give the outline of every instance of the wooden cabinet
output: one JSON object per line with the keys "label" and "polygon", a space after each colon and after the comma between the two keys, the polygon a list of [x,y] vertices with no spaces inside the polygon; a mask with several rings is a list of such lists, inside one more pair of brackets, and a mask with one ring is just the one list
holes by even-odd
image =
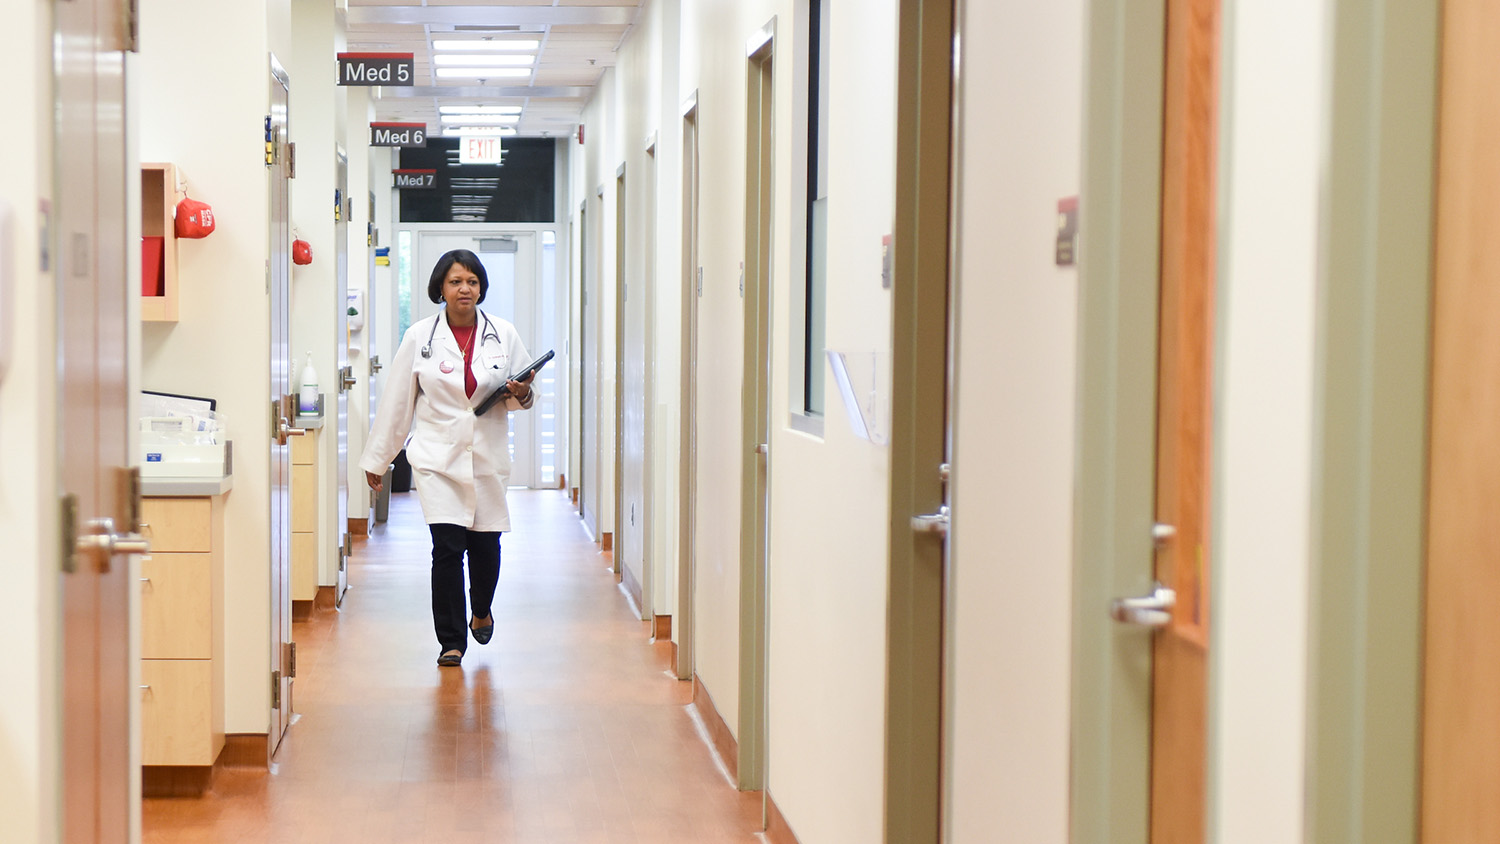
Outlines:
{"label": "wooden cabinet", "polygon": [[319,575],[318,544],[318,518],[319,510],[317,454],[320,428],[309,428],[305,435],[291,439],[292,476],[291,501],[292,601],[314,601],[317,596]]}
{"label": "wooden cabinet", "polygon": [[151,322],[176,322],[178,318],[178,254],[174,223],[176,204],[178,200],[178,178],[175,166],[169,163],[142,163],[141,168],[141,243],[142,277],[141,320]]}
{"label": "wooden cabinet", "polygon": [[142,764],[149,766],[213,766],[224,745],[223,524],[223,495],[184,497],[145,497],[142,501],[143,528],[152,544],[152,553],[141,561],[142,699]]}

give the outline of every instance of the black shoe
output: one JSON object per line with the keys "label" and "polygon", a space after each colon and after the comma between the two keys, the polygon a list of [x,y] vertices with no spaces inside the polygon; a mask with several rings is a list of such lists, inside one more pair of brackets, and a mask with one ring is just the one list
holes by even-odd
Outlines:
{"label": "black shoe", "polygon": [[445,652],[437,658],[437,664],[442,667],[457,667],[461,665],[462,653],[456,650],[451,650]]}
{"label": "black shoe", "polygon": [[475,641],[481,645],[486,644],[490,641],[493,635],[494,627],[493,615],[491,614],[489,624],[479,627],[474,627],[472,618],[470,624],[470,629]]}

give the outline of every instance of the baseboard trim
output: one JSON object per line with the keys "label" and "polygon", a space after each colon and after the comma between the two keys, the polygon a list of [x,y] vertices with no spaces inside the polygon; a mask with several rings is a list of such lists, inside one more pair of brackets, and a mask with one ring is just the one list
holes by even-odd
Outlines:
{"label": "baseboard trim", "polygon": [[729,772],[731,779],[738,781],[738,744],[732,733],[716,708],[708,691],[695,671],[693,675],[693,705],[698,711],[709,733],[715,749]]}
{"label": "baseboard trim", "polygon": [[765,794],[766,828],[765,832],[767,840],[772,844],[800,844],[797,838],[777,806],[768,789]]}
{"label": "baseboard trim", "polygon": [[200,798],[211,790],[215,772],[218,766],[157,766],[147,765],[141,767],[141,788],[143,798]]}
{"label": "baseboard trim", "polygon": [[576,487],[571,487],[571,497],[572,503],[576,510],[578,506],[579,498],[579,489]]}
{"label": "baseboard trim", "polygon": [[141,769],[142,796],[146,798],[200,798],[209,793],[219,772],[227,768],[269,770],[269,736],[265,734],[230,734],[225,736],[225,744],[212,766],[167,766],[143,765]]}
{"label": "baseboard trim", "polygon": [[556,488],[560,490],[567,490],[568,488],[567,479],[565,473],[559,473],[558,478],[558,483]]}
{"label": "baseboard trim", "polygon": [[657,640],[662,641],[671,639],[672,633],[672,616],[668,615],[656,615],[654,618],[653,638]]}
{"label": "baseboard trim", "polygon": [[602,551],[613,552],[613,536],[612,532],[604,532],[600,534],[600,543]]}
{"label": "baseboard trim", "polygon": [[368,532],[369,522],[368,518],[348,518],[348,531],[351,537],[368,537]]}
{"label": "baseboard trim", "polygon": [[309,621],[313,616],[316,602],[313,600],[294,600],[292,603],[292,619],[294,623],[303,623]]}
{"label": "baseboard trim", "polygon": [[269,734],[226,734],[225,739],[225,746],[220,755],[217,765],[222,767],[269,769]]}
{"label": "baseboard trim", "polygon": [[620,565],[622,582],[631,597],[634,601],[637,610],[644,606],[643,601],[643,593],[641,585],[630,571],[628,566]]}
{"label": "baseboard trim", "polygon": [[319,586],[316,596],[313,602],[315,608],[319,610],[332,610],[337,608],[337,602],[336,586],[329,586]]}

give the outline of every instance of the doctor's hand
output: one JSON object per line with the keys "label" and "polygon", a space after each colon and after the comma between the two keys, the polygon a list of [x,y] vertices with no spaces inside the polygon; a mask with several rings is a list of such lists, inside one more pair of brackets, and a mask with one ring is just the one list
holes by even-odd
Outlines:
{"label": "doctor's hand", "polygon": [[366,471],[367,485],[373,490],[378,492],[382,489],[383,483],[383,476]]}
{"label": "doctor's hand", "polygon": [[529,397],[531,390],[530,383],[534,378],[536,373],[534,372],[523,379],[519,380],[511,380],[507,382],[507,388],[510,394],[519,400],[524,401]]}

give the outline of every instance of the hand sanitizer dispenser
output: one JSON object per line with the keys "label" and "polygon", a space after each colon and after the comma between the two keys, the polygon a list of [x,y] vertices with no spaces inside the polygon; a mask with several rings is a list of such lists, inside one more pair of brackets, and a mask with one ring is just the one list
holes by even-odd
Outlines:
{"label": "hand sanitizer dispenser", "polygon": [[309,351],[300,378],[298,409],[299,415],[316,415],[320,412],[319,403],[319,390],[316,372],[313,365],[312,352]]}

